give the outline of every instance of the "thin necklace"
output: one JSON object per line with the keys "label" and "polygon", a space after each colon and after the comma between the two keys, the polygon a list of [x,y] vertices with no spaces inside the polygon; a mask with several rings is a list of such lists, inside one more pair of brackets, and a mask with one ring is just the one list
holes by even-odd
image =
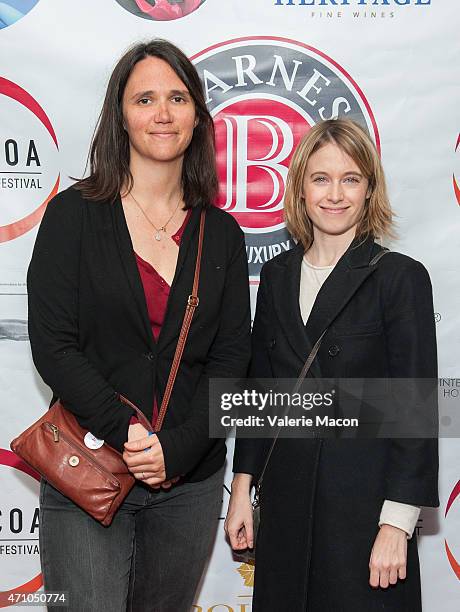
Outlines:
{"label": "thin necklace", "polygon": [[180,202],[182,199],[182,192],[180,195],[176,206],[172,214],[166,222],[160,228],[156,227],[147,215],[142,207],[131,192],[129,194],[142,213],[146,219],[155,230],[156,232],[154,236],[155,240],[159,241],[162,239],[161,232],[164,232],[166,235],[166,228],[169,223],[175,215],[179,207]]}

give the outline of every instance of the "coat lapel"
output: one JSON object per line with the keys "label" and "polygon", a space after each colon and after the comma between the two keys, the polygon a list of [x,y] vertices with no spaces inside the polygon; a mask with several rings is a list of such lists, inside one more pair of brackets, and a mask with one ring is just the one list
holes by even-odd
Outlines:
{"label": "coat lapel", "polygon": [[[305,326],[302,321],[299,303],[301,264],[304,252],[303,247],[299,244],[294,247],[287,258],[282,263],[278,263],[276,268],[277,278],[274,283],[274,305],[276,312],[287,338],[293,349],[302,361],[305,361],[316,342],[324,330],[328,328],[366,279],[375,271],[375,267],[369,267],[369,263],[372,257],[379,249],[371,237],[363,241],[354,240],[348,249],[338,262],[318,293],[317,297]],[[312,373],[320,375],[315,361],[312,367]]]}
{"label": "coat lapel", "polygon": [[299,243],[292,249],[287,257],[281,263],[277,262],[275,269],[277,276],[273,283],[273,297],[275,310],[284,332],[293,349],[302,361],[305,361],[309,351],[309,344],[302,319],[300,309],[299,301],[300,281],[301,263],[303,255],[303,248]]}
{"label": "coat lapel", "polygon": [[350,300],[365,280],[375,271],[375,267],[368,267],[374,247],[374,242],[371,237],[361,243],[355,239],[345,253],[340,259],[322,286],[318,294],[312,310],[305,327],[308,338],[314,343],[324,330],[331,325],[334,320]]}

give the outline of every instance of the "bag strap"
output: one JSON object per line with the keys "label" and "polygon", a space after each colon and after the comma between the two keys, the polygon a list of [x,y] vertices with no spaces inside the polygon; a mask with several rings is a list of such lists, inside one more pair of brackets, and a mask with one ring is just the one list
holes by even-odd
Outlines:
{"label": "bag strap", "polygon": [[199,237],[192,293],[188,298],[187,304],[177,345],[170,372],[156,423],[154,429],[155,432],[160,431],[165,417],[173,387],[180,364],[192,320],[195,310],[199,303],[198,291],[202,253],[204,235],[205,217],[205,209],[202,209],[200,219]]}
{"label": "bag strap", "polygon": [[118,397],[121,402],[125,404],[136,412],[136,415],[141,424],[149,431],[151,430],[151,424],[147,418],[141,410],[133,403],[121,394],[118,394]]}
{"label": "bag strap", "polygon": [[[297,393],[311,366],[316,356],[321,344],[323,338],[329,328],[326,328],[318,339],[305,362],[294,387],[293,393]],[[260,491],[264,475],[277,440],[281,429],[279,429],[274,437],[265,461],[259,478],[256,487],[255,495],[253,504],[254,506],[258,505]],[[369,263],[369,266],[373,266],[377,264],[380,259],[385,255],[390,252],[388,248],[383,247]]]}
{"label": "bag strap", "polygon": [[[328,329],[326,328],[321,335],[315,344],[303,366],[293,390],[293,393],[297,393],[313,362],[321,345],[322,340]],[[256,486],[256,490],[253,504],[255,507],[258,503],[259,494],[262,484],[263,478],[280,432],[280,428],[279,428],[271,444],[259,478]]]}
{"label": "bag strap", "polygon": [[382,246],[382,250],[377,253],[374,257],[369,263],[369,266],[373,266],[377,264],[380,259],[385,255],[389,253],[391,251],[387,248]]}
{"label": "bag strap", "polygon": [[[154,428],[154,432],[160,431],[165,417],[173,387],[180,364],[192,320],[195,310],[199,303],[198,291],[204,234],[205,218],[206,210],[202,209],[200,217],[200,222],[197,255],[192,291],[188,298],[185,312],[171,368],[161,405],[158,417]],[[149,431],[151,430],[151,424],[140,409],[125,397],[119,394],[119,399],[135,411],[138,419],[145,428]]]}

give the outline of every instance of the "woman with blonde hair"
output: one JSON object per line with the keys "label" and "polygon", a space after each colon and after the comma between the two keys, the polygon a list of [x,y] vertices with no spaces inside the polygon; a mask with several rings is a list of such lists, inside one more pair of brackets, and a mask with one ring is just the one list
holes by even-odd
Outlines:
{"label": "woman with blonde hair", "polygon": [[[435,379],[437,375],[436,343],[431,285],[428,273],[420,262],[399,253],[385,251],[375,240],[393,236],[393,221],[379,155],[366,132],[352,121],[339,119],[322,122],[308,132],[294,154],[288,176],[285,199],[286,224],[298,245],[263,265],[253,331],[251,376],[261,378],[296,378],[321,335],[322,340],[308,375],[318,378]],[[250,488],[259,478],[271,446],[272,450],[266,465],[260,499],[260,527],[257,539],[253,611],[269,612],[279,610],[320,612],[388,610],[405,612],[421,610],[420,580],[416,537],[412,537],[421,506],[437,506],[438,453],[436,439],[387,437],[345,439],[340,431],[332,437],[278,438],[272,447],[272,440],[237,439],[234,461],[234,477],[226,527],[233,549],[240,551],[254,546]]]}

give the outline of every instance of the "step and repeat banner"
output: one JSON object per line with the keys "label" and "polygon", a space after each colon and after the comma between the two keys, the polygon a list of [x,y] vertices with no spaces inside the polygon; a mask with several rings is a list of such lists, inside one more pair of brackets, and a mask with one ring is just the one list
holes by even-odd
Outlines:
{"label": "step and repeat banner", "polygon": [[[460,293],[458,284],[460,253],[459,25],[458,0],[92,0],[9,0],[0,2],[0,399],[3,411],[0,435],[0,607],[10,606],[9,593],[40,590],[38,483],[36,475],[9,451],[9,441],[47,409],[50,393],[33,369],[27,332],[26,271],[39,223],[50,198],[84,173],[87,152],[109,75],[118,57],[134,42],[158,36],[173,41],[193,59],[205,86],[207,103],[216,123],[218,169],[221,187],[217,204],[233,215],[245,231],[253,307],[262,263],[294,245],[285,229],[282,215],[285,180],[292,153],[303,134],[318,121],[336,116],[353,118],[366,128],[381,153],[398,222],[399,239],[389,246],[424,262],[433,281],[439,351],[440,397],[448,413],[458,410],[460,387]],[[422,569],[424,610],[452,612],[460,610],[460,445],[456,437],[441,439],[440,509],[423,510],[417,528]],[[221,529],[194,608],[198,612],[250,612],[254,568],[233,557]],[[231,475],[229,468],[223,493],[222,518],[226,511]]]}

